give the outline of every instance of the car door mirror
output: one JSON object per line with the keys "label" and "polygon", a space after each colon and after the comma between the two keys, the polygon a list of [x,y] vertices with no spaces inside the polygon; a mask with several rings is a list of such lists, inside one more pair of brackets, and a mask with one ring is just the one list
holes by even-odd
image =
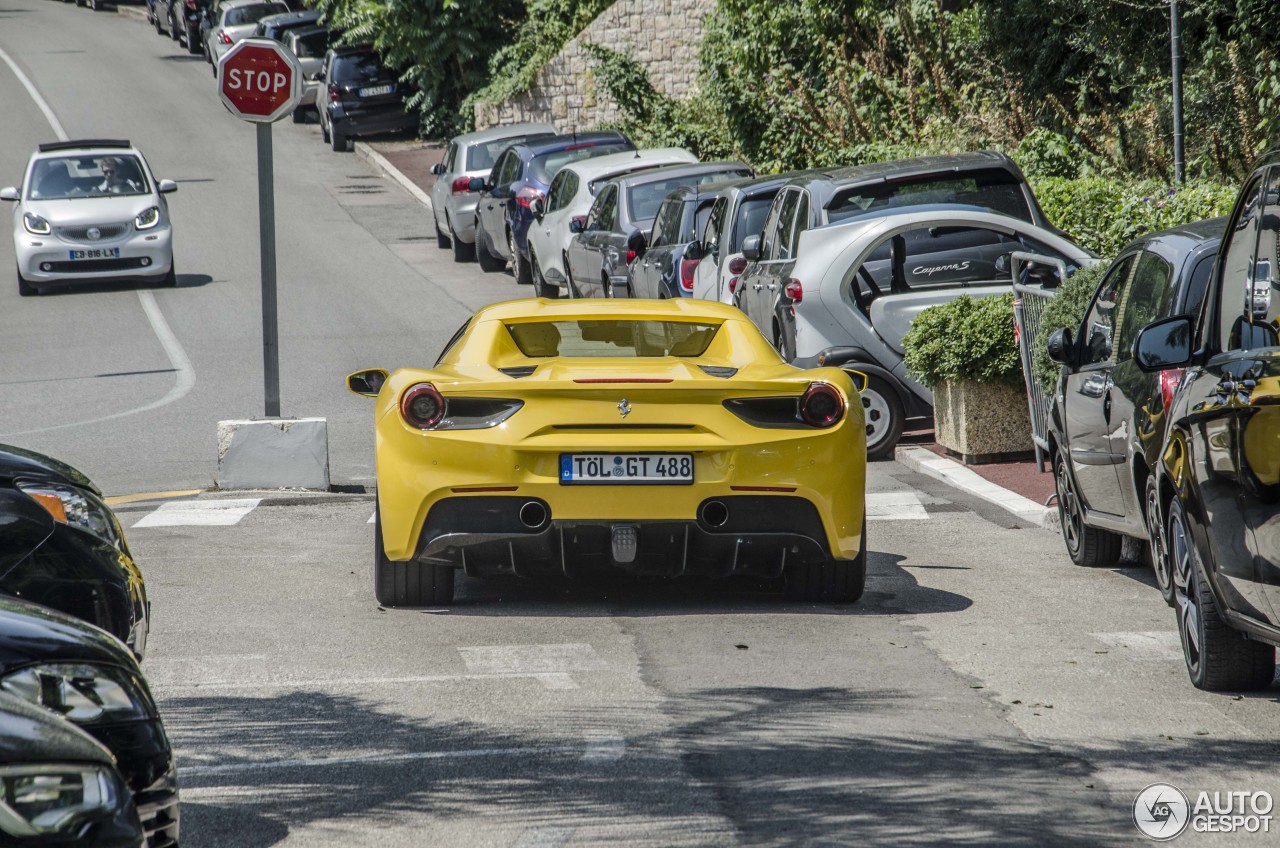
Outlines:
{"label": "car door mirror", "polygon": [[487,186],[483,177],[473,177],[468,184],[468,192],[481,192],[486,190]]}
{"label": "car door mirror", "polygon": [[571,233],[576,234],[583,232],[585,230],[586,216],[580,216],[573,216],[569,222],[569,229]]}
{"label": "car door mirror", "polygon": [[541,198],[534,197],[530,203],[529,207],[530,211],[534,218],[540,221],[543,217],[545,212],[543,201]]}
{"label": "car door mirror", "polygon": [[634,252],[635,256],[639,257],[643,256],[647,249],[648,245],[648,241],[644,234],[641,230],[637,229],[631,232],[627,239],[627,247],[628,251]]}
{"label": "car door mirror", "polygon": [[356,394],[368,397],[376,397],[388,378],[388,372],[383,369],[369,369],[350,374],[347,378],[347,385],[349,390]]}
{"label": "car door mirror", "polygon": [[431,173],[436,176],[439,176],[444,173],[444,167],[443,163],[437,163],[432,165],[431,169]]}
{"label": "car door mirror", "polygon": [[752,235],[746,237],[743,242],[742,251],[743,258],[750,262],[760,261],[761,256],[760,245],[761,239],[759,235]]}
{"label": "car door mirror", "polygon": [[1062,365],[1070,366],[1074,364],[1074,341],[1070,328],[1060,328],[1050,336],[1046,345],[1049,358],[1053,361]]}
{"label": "car door mirror", "polygon": [[20,197],[17,187],[5,187],[0,190],[0,200],[13,202],[14,201],[18,201]]}
{"label": "car door mirror", "polygon": [[1133,347],[1133,358],[1143,372],[1155,372],[1171,368],[1182,367],[1189,364],[1192,354],[1193,320],[1187,316],[1176,316],[1148,324],[1138,332]]}
{"label": "car door mirror", "polygon": [[317,71],[311,75],[310,79],[313,81],[323,81],[324,76],[323,71]]}
{"label": "car door mirror", "polygon": [[157,187],[158,193],[165,194],[176,192],[178,189],[178,184],[172,180],[166,179],[158,182]]}
{"label": "car door mirror", "polygon": [[687,245],[684,252],[684,259],[695,261],[701,260],[708,252],[701,242],[695,241]]}

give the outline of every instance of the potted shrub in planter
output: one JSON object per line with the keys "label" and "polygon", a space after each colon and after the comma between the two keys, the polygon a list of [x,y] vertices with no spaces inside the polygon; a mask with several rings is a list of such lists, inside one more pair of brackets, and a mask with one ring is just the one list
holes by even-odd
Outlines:
{"label": "potted shrub in planter", "polygon": [[903,340],[906,366],[911,375],[933,390],[935,437],[938,443],[967,463],[1006,461],[1028,457],[1033,450],[1027,400],[1012,314],[1012,294],[975,299],[966,295],[920,312]]}

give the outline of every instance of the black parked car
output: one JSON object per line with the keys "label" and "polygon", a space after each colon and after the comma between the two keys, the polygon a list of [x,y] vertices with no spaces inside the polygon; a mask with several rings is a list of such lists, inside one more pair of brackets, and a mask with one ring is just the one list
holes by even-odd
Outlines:
{"label": "black parked car", "polygon": [[121,642],[99,629],[59,612],[10,598],[0,597],[0,691],[53,711],[85,731],[110,750],[132,793],[150,848],[168,848],[177,844],[179,833],[179,798],[173,754],[160,715],[135,657]]}
{"label": "black parked car", "polygon": [[378,53],[369,47],[331,47],[325,55],[322,68],[314,78],[322,84],[317,93],[317,106],[323,138],[335,152],[349,150],[352,138],[386,133],[417,131],[418,116],[405,111],[403,86],[398,81],[397,74],[385,67]]}
{"label": "black parked car", "polygon": [[1158,495],[1173,576],[1175,606],[1188,672],[1195,687],[1211,690],[1266,688],[1275,678],[1275,646],[1280,644],[1280,295],[1275,274],[1280,257],[1280,147],[1266,154],[1254,167],[1229,217],[1200,317],[1177,316],[1150,324],[1138,333],[1133,355],[1139,367],[1150,372],[1186,367],[1168,414],[1169,425],[1158,469]]}
{"label": "black parked car", "polygon": [[517,284],[533,284],[532,269],[529,259],[528,231],[534,219],[532,208],[534,202],[545,203],[548,189],[556,174],[569,163],[584,159],[634,150],[634,146],[624,134],[610,131],[543,137],[514,144],[501,153],[488,178],[472,178],[469,189],[480,193],[475,210],[476,256],[483,271],[500,271],[509,260]]}
{"label": "black parked car", "polygon": [[134,562],[119,523],[94,484],[77,469],[49,457],[12,446],[0,445],[0,592],[52,607],[101,627],[128,645],[140,657],[144,655],[149,627],[149,608],[142,573]]}
{"label": "black parked car", "polygon": [[16,848],[60,845],[81,848],[145,848],[145,835],[130,791],[116,767],[114,757],[108,749],[69,722],[40,707],[0,692],[0,801],[8,808],[0,817],[0,844]]}
{"label": "black parked car", "polygon": [[1063,537],[1073,562],[1087,566],[1110,566],[1118,560],[1123,536],[1147,540],[1157,583],[1167,601],[1174,597],[1168,561],[1163,551],[1156,469],[1163,444],[1169,406],[1181,372],[1178,368],[1152,375],[1142,371],[1132,357],[1132,345],[1138,331],[1149,322],[1172,315],[1199,313],[1227,219],[1217,218],[1145,236],[1124,248],[1105,275],[1079,328],[1058,330],[1049,343],[1051,355],[1065,366],[1050,405],[1050,441]]}

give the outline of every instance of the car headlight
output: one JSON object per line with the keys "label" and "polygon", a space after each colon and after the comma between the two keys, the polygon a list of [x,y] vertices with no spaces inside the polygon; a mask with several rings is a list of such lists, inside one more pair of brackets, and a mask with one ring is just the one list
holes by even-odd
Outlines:
{"label": "car headlight", "polygon": [[86,664],[45,664],[21,669],[0,679],[0,689],[12,695],[48,709],[77,724],[89,725],[150,718],[152,713],[141,686],[126,669]]}
{"label": "car headlight", "polygon": [[73,487],[58,484],[32,483],[20,483],[17,487],[47,510],[55,520],[89,533],[122,550],[122,535],[114,516],[106,505],[88,493]]}
{"label": "car headlight", "polygon": [[84,822],[115,810],[125,796],[118,775],[104,766],[76,764],[0,765],[0,832],[15,837],[34,837],[53,834],[74,835]]}
{"label": "car headlight", "polygon": [[153,228],[160,222],[160,209],[156,206],[152,206],[137,215],[135,219],[135,227],[139,230],[145,230]]}
{"label": "car headlight", "polygon": [[42,217],[33,213],[28,212],[23,215],[23,222],[24,226],[29,233],[37,235],[48,235],[52,232],[49,222]]}

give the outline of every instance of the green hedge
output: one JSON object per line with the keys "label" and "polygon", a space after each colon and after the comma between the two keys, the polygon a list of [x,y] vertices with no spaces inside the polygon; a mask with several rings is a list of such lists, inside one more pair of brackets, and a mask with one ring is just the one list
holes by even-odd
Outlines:
{"label": "green hedge", "polygon": [[1083,246],[1099,255],[1114,256],[1128,243],[1142,235],[1198,220],[1229,214],[1237,192],[1237,186],[1205,181],[1189,182],[1178,190],[1156,180],[1127,180],[1097,177],[1074,179],[1047,177],[1031,180],[1032,187],[1049,220],[1070,234]]}
{"label": "green hedge", "polygon": [[1061,366],[1049,358],[1047,350],[1048,337],[1059,328],[1067,327],[1075,336],[1097,285],[1109,267],[1110,262],[1101,262],[1082,269],[1071,275],[1058,289],[1045,308],[1032,357],[1032,370],[1038,384],[1047,394],[1051,394],[1057,382]]}
{"label": "green hedge", "polygon": [[1012,312],[1013,294],[976,299],[963,295],[945,304],[923,310],[916,318],[903,340],[905,362],[911,375],[930,387],[942,382],[970,380],[981,383],[1021,385],[1023,380]]}

